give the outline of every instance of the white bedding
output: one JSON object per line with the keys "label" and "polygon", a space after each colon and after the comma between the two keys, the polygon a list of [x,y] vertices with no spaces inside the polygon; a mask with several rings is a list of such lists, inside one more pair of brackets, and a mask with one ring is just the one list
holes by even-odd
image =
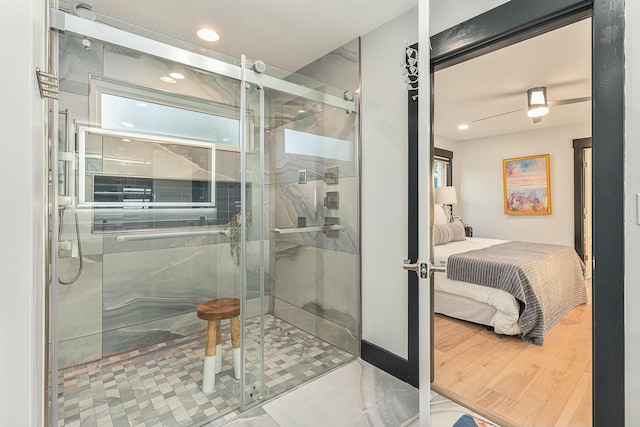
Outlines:
{"label": "white bedding", "polygon": [[[435,295],[434,308],[435,312],[468,321],[493,327],[496,333],[511,335],[516,335],[521,332],[518,324],[519,308],[517,301],[512,295],[502,290],[474,284],[447,279],[445,272],[436,272],[434,280],[435,284]],[[452,254],[465,252],[507,242],[503,240],[480,238],[467,238],[466,240],[450,242],[443,245],[434,246],[434,264],[439,265],[446,265],[447,258]]]}

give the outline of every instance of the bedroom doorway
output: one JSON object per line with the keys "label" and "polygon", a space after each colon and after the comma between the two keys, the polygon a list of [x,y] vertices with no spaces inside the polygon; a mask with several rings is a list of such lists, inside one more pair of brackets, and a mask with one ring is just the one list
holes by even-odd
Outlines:
{"label": "bedroom doorway", "polygon": [[[598,262],[593,274],[595,299],[599,301],[594,310],[594,316],[598,321],[593,323],[593,425],[623,425],[625,412],[624,377],[624,314],[620,312],[624,304],[624,245],[622,174],[615,173],[624,160],[624,76],[623,37],[614,39],[603,37],[609,27],[624,28],[624,3],[600,0],[590,1],[537,1],[535,7],[525,0],[512,0],[507,3],[430,38],[431,46],[431,69],[436,71],[574,22],[589,16],[593,17],[592,61],[594,86],[592,135],[594,143],[593,154],[593,173],[595,177],[593,195],[594,256]],[[418,138],[412,134],[417,128],[417,119],[413,121],[410,110],[409,140]],[[409,365],[421,361],[417,354],[412,355],[410,342]],[[409,300],[416,296],[409,287]],[[408,319],[410,324],[416,321],[416,317]],[[416,93],[409,93],[410,100]],[[600,287],[596,283],[607,284]]]}
{"label": "bedroom doorway", "polygon": [[[477,249],[513,241],[561,245],[573,253],[573,153],[570,140],[591,134],[591,19],[585,19],[438,71],[434,72],[434,146],[453,149],[456,160],[456,212],[474,232],[474,238],[434,246],[434,263],[446,262],[445,255]],[[434,372],[433,389],[501,425],[526,425],[532,414],[537,413],[540,425],[591,425],[591,382],[583,379],[590,374],[591,354],[591,305],[582,305],[588,301],[578,255],[573,254],[570,264],[564,264],[561,270],[574,272],[569,280],[553,279],[572,287],[553,286],[555,293],[567,288],[567,294],[554,298],[553,307],[564,317],[545,335],[542,347],[523,342],[520,336],[519,307],[511,295],[493,288],[444,279],[444,273],[434,273]],[[502,168],[503,160],[541,154],[549,155],[551,215],[506,215],[503,210],[504,199]],[[526,115],[527,88],[545,85],[550,106],[548,114],[538,123]],[[563,378],[564,387],[558,387],[553,378],[554,368],[576,373]],[[581,288],[581,298],[565,306],[577,288]],[[553,398],[542,391],[549,388],[556,388]],[[573,358],[569,358],[562,348],[572,348]],[[527,402],[527,410],[517,409],[520,401]],[[526,339],[533,338],[527,330]]]}

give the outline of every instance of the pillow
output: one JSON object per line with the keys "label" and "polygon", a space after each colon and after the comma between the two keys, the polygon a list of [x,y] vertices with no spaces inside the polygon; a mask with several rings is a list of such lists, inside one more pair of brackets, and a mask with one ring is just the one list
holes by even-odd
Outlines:
{"label": "pillow", "polygon": [[461,241],[465,240],[465,231],[464,226],[461,221],[456,221],[452,223],[440,224],[435,224],[433,232],[433,240],[435,246],[444,244],[449,242],[456,241]]}
{"label": "pillow", "polygon": [[447,215],[447,212],[446,214],[442,205],[435,205],[434,208],[434,224],[448,224],[449,222]]}

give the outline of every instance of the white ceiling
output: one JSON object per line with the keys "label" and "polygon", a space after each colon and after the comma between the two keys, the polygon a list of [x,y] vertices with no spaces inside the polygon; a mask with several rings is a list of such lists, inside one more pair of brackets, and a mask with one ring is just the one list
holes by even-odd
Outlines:
{"label": "white ceiling", "polygon": [[[290,71],[295,71],[359,36],[363,35],[417,5],[417,0],[321,0],[317,1],[291,0],[254,1],[248,0],[188,0],[179,2],[162,0],[83,0],[93,6],[94,11],[207,48],[237,58],[244,54],[251,59],[259,59],[270,65]],[[195,35],[196,30],[204,26],[212,28],[220,34],[221,38],[218,42],[204,42]]]}
{"label": "white ceiling", "polygon": [[[547,96],[550,101],[591,96],[591,18],[576,23],[440,71],[436,72],[434,90],[434,134],[453,140],[460,141],[502,134],[518,132],[587,121],[591,120],[591,102],[586,102],[550,107],[550,113],[543,118],[542,123],[534,124],[526,115],[527,98],[526,91],[532,87],[547,86]],[[477,120],[514,110],[520,111],[473,123]],[[464,122],[470,126],[468,130],[462,131],[456,128]]]}
{"label": "white ceiling", "polygon": [[[94,11],[237,58],[242,54],[285,70],[295,71],[359,36],[363,35],[417,5],[417,0],[332,0],[314,1],[292,0],[256,1],[242,0],[191,0],[180,2],[161,0],[88,0]],[[586,121],[590,120],[591,102],[552,107],[541,123],[535,124],[526,116],[526,90],[533,87],[546,86],[549,100],[590,96],[591,90],[590,18],[520,43],[437,72],[435,76],[435,91],[434,130],[436,134],[457,141]],[[195,31],[204,26],[211,27],[221,34],[219,42],[204,42],[195,35]],[[474,123],[475,120],[517,109],[521,111]],[[456,127],[461,123],[470,124],[469,130],[459,131]]]}

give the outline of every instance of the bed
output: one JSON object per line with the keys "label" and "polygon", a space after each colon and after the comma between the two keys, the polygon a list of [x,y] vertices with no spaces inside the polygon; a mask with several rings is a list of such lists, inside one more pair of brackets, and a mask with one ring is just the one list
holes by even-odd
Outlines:
{"label": "bed", "polygon": [[[447,266],[447,272],[435,272],[434,293],[434,309],[436,313],[492,327],[497,334],[521,335],[523,340],[542,346],[546,334],[570,309],[587,302],[586,288],[584,278],[584,265],[572,248],[567,246],[508,241],[495,239],[465,237],[463,224],[449,224],[437,210],[434,231],[434,264]],[[511,264],[512,259],[516,260],[516,266]]]}

